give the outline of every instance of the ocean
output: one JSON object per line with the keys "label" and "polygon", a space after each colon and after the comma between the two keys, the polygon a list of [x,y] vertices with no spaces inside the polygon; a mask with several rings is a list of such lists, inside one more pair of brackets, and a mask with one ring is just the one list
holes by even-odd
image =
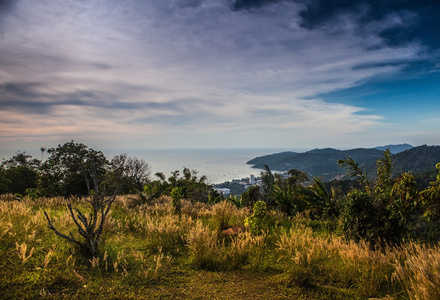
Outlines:
{"label": "ocean", "polygon": [[[116,155],[125,153],[129,156],[136,157],[144,160],[151,165],[153,180],[155,172],[162,172],[167,177],[171,176],[172,171],[179,170],[181,174],[184,167],[189,169],[198,171],[198,176],[206,175],[210,184],[215,184],[248,177],[253,173],[256,177],[260,175],[261,170],[252,168],[246,162],[256,157],[286,151],[304,152],[307,149],[282,149],[278,148],[250,149],[140,149],[132,150],[131,149],[100,149],[110,161]],[[8,159],[15,155],[15,151],[9,150],[0,152],[0,158]],[[33,158],[41,159],[41,154],[39,151],[34,149],[33,151],[26,151],[26,153],[31,154]],[[48,154],[46,152],[43,159],[46,159]]]}
{"label": "ocean", "polygon": [[215,184],[248,177],[252,174],[256,176],[260,175],[261,170],[252,168],[246,162],[256,157],[285,151],[294,151],[296,150],[276,149],[148,149],[144,150],[127,150],[118,152],[112,151],[103,151],[109,159],[118,154],[125,153],[129,156],[137,157],[144,160],[151,165],[153,178],[156,172],[162,172],[167,177],[171,176],[172,171],[179,170],[181,175],[184,167],[189,169],[198,171],[198,176],[206,175],[210,184]]}

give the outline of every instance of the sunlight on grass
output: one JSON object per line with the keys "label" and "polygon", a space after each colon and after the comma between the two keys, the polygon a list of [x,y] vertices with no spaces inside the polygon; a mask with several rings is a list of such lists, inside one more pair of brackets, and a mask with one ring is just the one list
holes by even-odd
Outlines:
{"label": "sunlight on grass", "polygon": [[[0,199],[0,244],[1,252],[0,291],[1,298],[69,297],[78,299],[91,296],[125,298],[149,295],[153,298],[165,297],[171,292],[184,298],[213,297],[225,299],[239,298],[240,292],[247,298],[287,299],[294,297],[301,299],[350,299],[354,298],[423,299],[440,299],[440,246],[419,245],[409,241],[398,246],[375,249],[363,242],[354,243],[334,234],[314,231],[302,217],[288,217],[276,212],[268,212],[268,228],[257,236],[244,229],[236,232],[226,229],[244,225],[244,219],[252,214],[249,209],[239,209],[227,202],[210,205],[183,200],[180,214],[175,214],[169,197],[163,197],[148,204],[134,206],[129,205],[130,197],[123,196],[117,199],[104,225],[105,235],[100,255],[89,259],[82,257],[75,246],[54,235],[48,228],[42,210],[47,211],[60,231],[75,234],[76,229],[66,209],[67,201],[75,201],[75,205],[83,207],[82,200],[54,198],[30,200]],[[228,283],[231,295],[222,290]],[[201,294],[188,295],[190,290]]]}

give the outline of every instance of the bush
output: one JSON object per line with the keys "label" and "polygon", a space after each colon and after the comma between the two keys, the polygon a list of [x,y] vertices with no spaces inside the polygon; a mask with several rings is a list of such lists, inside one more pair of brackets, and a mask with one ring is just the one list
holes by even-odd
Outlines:
{"label": "bush", "polygon": [[372,197],[367,192],[353,191],[347,195],[343,202],[342,212],[340,217],[342,230],[346,238],[358,241],[362,239],[370,241],[376,238],[375,230],[377,226],[376,220],[377,212],[374,206]]}
{"label": "bush", "polygon": [[245,226],[249,227],[250,232],[254,235],[258,235],[261,234],[263,229],[265,229],[265,218],[267,210],[266,207],[266,203],[262,201],[257,201],[254,206],[253,211],[253,215],[252,215],[245,219]]}

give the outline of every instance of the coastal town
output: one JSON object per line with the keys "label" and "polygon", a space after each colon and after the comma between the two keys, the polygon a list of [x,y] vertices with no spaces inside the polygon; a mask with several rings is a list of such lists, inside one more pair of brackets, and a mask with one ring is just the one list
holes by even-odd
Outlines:
{"label": "coastal town", "polygon": [[231,181],[227,181],[223,183],[213,185],[213,188],[224,196],[235,195],[240,195],[245,192],[248,188],[255,185],[259,185],[259,187],[262,183],[262,182],[260,177],[256,177],[252,174],[250,174],[250,177],[247,177],[239,179],[234,179]]}

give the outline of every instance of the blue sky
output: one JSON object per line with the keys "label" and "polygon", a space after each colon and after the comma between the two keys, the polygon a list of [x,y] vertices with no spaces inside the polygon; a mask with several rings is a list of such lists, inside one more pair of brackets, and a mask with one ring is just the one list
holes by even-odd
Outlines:
{"label": "blue sky", "polygon": [[366,147],[401,143],[439,145],[440,135],[440,2],[436,0],[369,0],[359,1],[337,0],[192,0],[62,1],[2,0],[0,4],[0,150],[37,150],[41,147],[53,147],[73,139],[97,149],[170,148],[343,148]]}

